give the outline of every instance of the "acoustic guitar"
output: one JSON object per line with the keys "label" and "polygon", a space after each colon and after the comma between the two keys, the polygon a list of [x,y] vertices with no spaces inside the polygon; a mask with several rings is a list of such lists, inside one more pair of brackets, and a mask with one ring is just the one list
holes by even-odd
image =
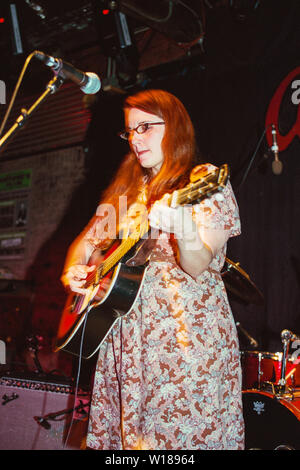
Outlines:
{"label": "acoustic guitar", "polygon": [[[140,292],[153,245],[153,234],[147,222],[143,228],[139,227],[139,233],[131,233],[127,238],[115,239],[106,253],[101,253],[100,261],[94,270],[87,276],[84,288],[88,291],[83,295],[72,292],[68,297],[61,318],[56,339],[56,351],[63,350],[86,359],[91,358],[97,351],[116,321],[131,310]],[[229,177],[229,171],[226,163],[203,176],[203,170],[200,165],[193,169],[190,176],[190,183],[185,187],[175,191],[169,195],[169,206],[173,208],[183,205],[197,203],[217,192],[223,190]],[[95,264],[95,252],[90,257],[94,259],[87,264]]]}

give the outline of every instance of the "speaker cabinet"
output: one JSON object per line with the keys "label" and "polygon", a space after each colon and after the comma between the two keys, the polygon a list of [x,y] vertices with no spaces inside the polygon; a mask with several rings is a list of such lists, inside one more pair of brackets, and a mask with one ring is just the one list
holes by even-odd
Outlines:
{"label": "speaker cabinet", "polygon": [[0,450],[77,450],[84,449],[88,422],[90,393],[82,391],[77,391],[76,398],[72,387],[66,384],[48,380],[41,381],[30,378],[6,377],[0,377]]}

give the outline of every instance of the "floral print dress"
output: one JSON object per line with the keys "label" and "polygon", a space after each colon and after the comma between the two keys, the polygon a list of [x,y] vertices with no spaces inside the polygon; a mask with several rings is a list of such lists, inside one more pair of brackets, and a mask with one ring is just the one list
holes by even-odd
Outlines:
{"label": "floral print dress", "polygon": [[[100,347],[98,360],[95,372],[87,445],[90,449],[117,450],[234,450],[244,449],[244,427],[242,411],[240,358],[235,325],[220,272],[225,260],[226,244],[216,255],[207,269],[195,280],[177,265],[174,239],[169,234],[161,233],[153,250],[139,295],[130,312],[118,319]],[[229,182],[221,195],[216,194],[193,206],[193,216],[198,225],[228,231],[230,237],[240,234],[240,223],[237,205]]]}

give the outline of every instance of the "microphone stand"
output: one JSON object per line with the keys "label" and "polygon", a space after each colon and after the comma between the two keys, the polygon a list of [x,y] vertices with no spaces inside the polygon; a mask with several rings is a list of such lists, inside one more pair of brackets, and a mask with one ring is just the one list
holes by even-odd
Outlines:
{"label": "microphone stand", "polygon": [[283,349],[281,367],[281,376],[279,381],[278,382],[279,388],[279,392],[283,394],[286,390],[286,366],[289,347],[291,337],[288,330],[284,330],[281,335],[282,337]]}
{"label": "microphone stand", "polygon": [[27,343],[28,343],[27,348],[30,352],[37,370],[36,369],[37,374],[42,376],[45,375],[44,371],[38,357],[39,343],[39,339],[37,336],[33,335],[32,336],[28,336],[26,339]]}
{"label": "microphone stand", "polygon": [[281,368],[280,379],[279,379],[277,384],[276,385],[272,384],[273,394],[277,396],[277,397],[281,397],[287,394],[289,390],[287,386],[286,373],[286,368],[287,362],[290,343],[291,339],[292,339],[292,335],[291,331],[287,330],[282,330],[281,335],[282,345],[283,343],[283,349],[281,361]]}
{"label": "microphone stand", "polygon": [[28,111],[26,109],[22,109],[20,114],[13,125],[0,140],[0,153],[3,149],[3,146],[7,143],[8,139],[12,137],[17,130],[23,127],[28,119],[31,115],[42,103],[48,96],[49,94],[53,94],[58,91],[61,85],[63,84],[64,80],[61,76],[57,75],[47,84],[46,89],[43,93],[35,102]]}

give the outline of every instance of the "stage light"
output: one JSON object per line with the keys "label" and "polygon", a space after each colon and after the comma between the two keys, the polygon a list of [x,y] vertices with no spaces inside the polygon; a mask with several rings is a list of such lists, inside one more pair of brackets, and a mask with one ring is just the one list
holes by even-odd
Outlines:
{"label": "stage light", "polygon": [[[107,87],[111,90],[119,90],[123,92],[125,88],[133,86],[136,82],[139,60],[139,54],[135,42],[135,38],[128,20],[127,16],[116,8],[113,7],[113,2],[109,2],[102,0],[102,8],[97,10],[96,23],[102,52],[106,56],[108,61],[107,68],[107,78],[106,76]],[[106,84],[103,84],[103,89],[106,90]]]}
{"label": "stage light", "polygon": [[1,17],[0,18],[0,24],[5,22],[5,18]]}

